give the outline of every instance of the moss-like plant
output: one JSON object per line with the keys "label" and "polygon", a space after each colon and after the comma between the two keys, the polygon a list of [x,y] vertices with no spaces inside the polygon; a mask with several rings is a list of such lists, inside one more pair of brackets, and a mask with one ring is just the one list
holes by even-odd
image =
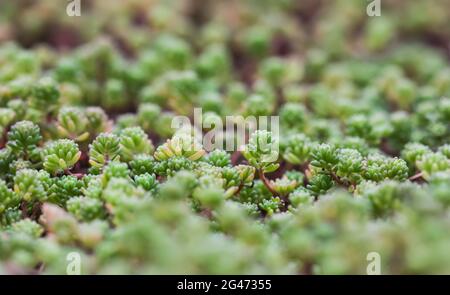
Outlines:
{"label": "moss-like plant", "polygon": [[448,58],[450,1],[385,1],[381,17],[367,17],[367,1],[336,0],[332,1],[194,1],[83,1],[81,21],[70,21],[62,10],[60,1],[2,1],[0,12],[0,274],[66,274],[68,253],[80,253],[82,274],[367,274],[368,252],[380,253],[382,274],[450,274],[450,123],[450,63]]}
{"label": "moss-like plant", "polygon": [[45,170],[51,174],[55,174],[59,173],[66,172],[72,168],[78,161],[81,155],[77,145],[73,140],[65,139],[61,139],[50,143],[45,146],[42,152],[43,156],[43,165]]}

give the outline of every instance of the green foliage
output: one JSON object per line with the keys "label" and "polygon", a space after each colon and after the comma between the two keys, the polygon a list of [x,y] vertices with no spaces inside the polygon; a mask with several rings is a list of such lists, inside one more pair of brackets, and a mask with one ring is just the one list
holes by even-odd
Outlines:
{"label": "green foliage", "polygon": [[288,137],[285,141],[281,142],[280,147],[283,151],[282,155],[285,160],[292,164],[300,164],[304,163],[308,161],[310,157],[312,145],[311,141],[303,134],[295,134]]}
{"label": "green foliage", "polygon": [[289,179],[288,177],[282,177],[284,178],[279,178],[274,181],[271,182],[273,188],[279,195],[284,197],[288,195],[295,190],[295,188],[299,185],[296,180]]}
{"label": "green foliage", "polygon": [[420,158],[417,162],[417,166],[419,170],[423,172],[424,176],[427,180],[430,176],[437,172],[444,171],[450,171],[450,160],[444,155],[440,153],[428,153],[430,154],[426,154]]}
{"label": "green foliage", "polygon": [[402,199],[408,197],[412,197],[412,196],[417,188],[416,186],[408,183],[400,184],[398,182],[388,181],[382,183],[378,186],[370,185],[364,190],[364,197],[368,198],[370,202],[372,211],[375,216],[383,216],[387,215],[392,214],[399,209],[402,204]]}
{"label": "green foliage", "polygon": [[120,133],[120,156],[122,160],[127,162],[133,160],[134,155],[143,154],[148,154],[153,152],[154,148],[152,142],[148,138],[144,131],[139,127],[130,127],[123,129]]}
{"label": "green foliage", "polygon": [[179,134],[175,134],[172,139],[168,139],[164,144],[159,146],[156,150],[154,155],[155,159],[159,161],[168,160],[175,157],[181,157],[190,160],[194,161],[198,160],[204,156],[205,152],[200,143],[196,139],[196,138],[188,133],[184,132],[180,132]]}
{"label": "green foliage", "polygon": [[306,111],[303,105],[299,103],[287,103],[280,109],[279,113],[280,117],[280,121],[283,126],[287,128],[292,129],[302,130],[306,124],[307,118]]}
{"label": "green foliage", "polygon": [[55,174],[59,173],[64,172],[71,169],[78,161],[81,155],[81,151],[79,151],[77,144],[73,140],[65,139],[62,139],[48,143],[45,147],[42,152],[44,169],[51,174]]}
{"label": "green foliage", "polygon": [[108,127],[109,122],[108,121],[108,117],[103,109],[98,107],[87,107],[85,110],[85,115],[88,121],[88,127],[89,133],[91,137],[98,134],[102,132],[105,132]]}
{"label": "green foliage", "polygon": [[103,170],[102,177],[103,183],[106,183],[113,178],[129,178],[130,171],[129,171],[128,167],[125,163],[117,162],[111,162],[106,166],[105,166]]}
{"label": "green foliage", "polygon": [[105,212],[103,204],[100,200],[86,197],[73,197],[67,201],[67,208],[68,212],[74,215],[78,220],[87,222],[91,221],[95,219],[100,219],[105,216]]}
{"label": "green foliage", "polygon": [[20,121],[13,125],[8,133],[8,140],[7,147],[18,157],[22,157],[27,159],[42,139],[39,127],[35,124],[29,121]]}
{"label": "green foliage", "polygon": [[275,212],[279,212],[280,210],[281,202],[280,198],[277,197],[273,198],[273,197],[270,199],[264,199],[259,205],[260,209],[264,212],[269,216],[272,216]]}
{"label": "green foliage", "polygon": [[41,79],[36,83],[32,89],[32,95],[37,99],[33,101],[37,108],[42,109],[48,110],[48,106],[54,106],[58,100],[60,93],[58,88],[58,84],[52,79],[47,77]]}
{"label": "green foliage", "polygon": [[431,149],[427,146],[419,143],[410,143],[406,144],[402,152],[402,157],[412,166],[416,165],[416,161],[420,159],[423,156],[427,154],[431,153]]}
{"label": "green foliage", "polygon": [[75,177],[69,175],[65,175],[59,178],[52,178],[52,182],[48,190],[48,201],[59,205],[64,206],[67,200],[73,197],[82,195],[82,190],[84,186],[83,182]]}
{"label": "green foliage", "polygon": [[1,215],[7,210],[10,208],[14,208],[15,207],[19,204],[20,200],[19,196],[13,191],[8,188],[6,184],[3,180],[0,180],[0,215]]}
{"label": "green foliage", "polygon": [[157,166],[156,171],[159,175],[166,176],[171,176],[175,174],[176,172],[184,170],[192,170],[194,165],[192,160],[191,162],[191,160],[181,156],[175,156],[159,162]]}
{"label": "green foliage", "polygon": [[0,132],[1,130],[2,134],[13,120],[15,116],[15,112],[12,110],[8,108],[0,108]]}
{"label": "green foliage", "polygon": [[139,108],[137,114],[137,118],[140,125],[145,131],[149,131],[153,129],[153,124],[157,121],[158,117],[161,113],[161,109],[159,105],[151,103],[143,103],[139,105]]}
{"label": "green foliage", "polygon": [[59,133],[61,137],[65,137],[70,138],[78,142],[85,141],[89,136],[89,132],[86,131],[89,121],[85,115],[84,111],[78,108],[70,107],[64,107],[59,110],[57,120],[58,118],[57,128]]}
{"label": "green foliage", "polygon": [[111,161],[119,160],[121,148],[120,147],[120,139],[116,135],[109,133],[102,133],[96,137],[96,138],[89,147],[89,162],[93,167],[100,168],[102,167]]}
{"label": "green foliage", "polygon": [[444,145],[440,147],[439,146],[438,152],[445,156],[449,159],[450,159],[450,144],[446,144]]}
{"label": "green foliage", "polygon": [[359,182],[363,168],[363,158],[359,152],[353,149],[339,149],[338,155],[339,161],[336,167],[336,175],[342,179],[347,180],[351,183],[355,183]]}
{"label": "green foliage", "polygon": [[48,174],[44,171],[39,171],[31,169],[22,169],[17,172],[14,178],[14,192],[18,195],[20,199],[27,202],[36,201],[41,201],[45,200],[47,196],[46,191],[48,184]]}
{"label": "green foliage", "polygon": [[313,194],[317,195],[326,193],[329,189],[333,187],[333,181],[331,177],[329,175],[325,174],[317,174],[311,178],[307,187]]}
{"label": "green foliage", "polygon": [[157,164],[152,156],[148,155],[144,155],[140,154],[141,155],[135,155],[132,161],[130,162],[129,163],[131,170],[134,175],[139,175],[147,173],[151,174],[155,173],[157,168]]}
{"label": "green foliage", "polygon": [[257,170],[261,170],[265,173],[272,172],[278,169],[279,165],[273,162],[277,161],[278,157],[278,143],[277,139],[273,137],[272,133],[264,130],[256,130],[251,136],[248,143],[245,148],[243,152],[244,157],[249,161],[250,165],[254,166]]}
{"label": "green foliage", "polygon": [[157,182],[156,177],[154,174],[144,173],[145,174],[140,174],[135,176],[134,179],[134,183],[135,181],[136,185],[142,187],[144,190],[154,192],[158,189],[158,180]]}
{"label": "green foliage", "polygon": [[405,161],[401,159],[395,158],[389,158],[382,156],[378,155],[374,155],[368,157],[365,163],[366,164],[366,168],[364,172],[364,176],[367,180],[380,181],[386,179],[401,180],[405,180],[408,176],[408,168]]}
{"label": "green foliage", "polygon": [[217,167],[225,167],[230,165],[231,163],[230,155],[225,151],[221,150],[214,150],[208,154],[205,160],[210,164]]}
{"label": "green foliage", "polygon": [[15,233],[23,234],[28,235],[34,238],[38,238],[39,237],[43,234],[44,230],[41,225],[29,219],[23,219],[12,224],[11,227],[11,231]]}
{"label": "green foliage", "polygon": [[[365,1],[160,1],[95,1],[82,7],[90,21],[68,22],[59,2],[49,1],[9,1],[0,11],[0,274],[65,274],[67,253],[77,251],[81,256],[82,274],[367,274],[367,253],[378,252],[382,259],[381,274],[450,274],[450,220],[450,64],[447,54],[450,8],[446,1],[385,1],[381,18],[367,18]],[[212,150],[204,139],[210,139],[217,148]],[[226,138],[227,148],[219,142]]]}
{"label": "green foliage", "polygon": [[294,208],[297,208],[301,206],[311,205],[314,201],[314,197],[307,189],[303,188],[299,188],[289,195],[289,200],[291,204]]}
{"label": "green foliage", "polygon": [[22,212],[18,209],[10,209],[12,208],[8,209],[1,214],[0,215],[0,226],[6,228],[7,228],[13,223],[21,220],[22,216]]}
{"label": "green foliage", "polygon": [[338,163],[339,159],[338,151],[335,146],[328,144],[322,144],[315,146],[312,152],[312,158],[311,165],[315,167],[320,168],[324,170],[329,171],[333,170]]}

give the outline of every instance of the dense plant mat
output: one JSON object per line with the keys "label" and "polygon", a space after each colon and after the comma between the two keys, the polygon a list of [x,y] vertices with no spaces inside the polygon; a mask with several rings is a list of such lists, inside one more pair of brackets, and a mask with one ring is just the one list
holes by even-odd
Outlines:
{"label": "dense plant mat", "polygon": [[[449,55],[450,33],[450,3],[446,1],[382,1],[381,16],[367,16],[368,1],[265,0],[243,1],[81,1],[81,16],[68,17],[64,1],[2,1],[0,3],[0,274],[64,274],[79,270],[84,274],[363,274],[378,268],[383,274],[450,274],[450,70]],[[247,130],[243,149],[237,150],[207,149],[190,128],[173,129],[172,123],[179,115],[194,119],[194,108],[202,108],[204,133],[229,116],[251,117],[278,116],[279,130]],[[378,267],[370,264],[374,258],[380,259]]]}

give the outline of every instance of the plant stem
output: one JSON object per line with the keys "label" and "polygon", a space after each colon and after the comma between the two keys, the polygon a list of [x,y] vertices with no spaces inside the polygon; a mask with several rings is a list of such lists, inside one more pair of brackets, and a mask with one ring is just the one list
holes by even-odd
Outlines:
{"label": "plant stem", "polygon": [[275,190],[270,182],[265,176],[262,170],[263,169],[258,169],[258,173],[261,180],[262,180],[264,184],[272,194],[273,195],[278,195],[278,192]]}
{"label": "plant stem", "polygon": [[239,193],[242,189],[244,186],[244,185],[245,184],[241,183],[236,191],[233,195],[235,195],[239,194]]}
{"label": "plant stem", "polygon": [[73,173],[69,170],[66,170],[65,173],[66,174],[77,177],[79,179],[83,178],[84,175],[81,173]]}
{"label": "plant stem", "polygon": [[20,206],[22,214],[22,218],[27,218],[28,216],[27,202],[25,201],[23,201]]}
{"label": "plant stem", "polygon": [[414,175],[409,178],[410,181],[414,181],[416,180],[423,179],[423,172],[420,172]]}
{"label": "plant stem", "polygon": [[232,165],[236,165],[238,162],[241,155],[241,152],[239,151],[235,151],[231,156],[231,161]]}
{"label": "plant stem", "polygon": [[333,180],[338,184],[343,186],[348,187],[350,186],[350,184],[346,182],[341,180],[334,172],[330,172],[330,174]]}

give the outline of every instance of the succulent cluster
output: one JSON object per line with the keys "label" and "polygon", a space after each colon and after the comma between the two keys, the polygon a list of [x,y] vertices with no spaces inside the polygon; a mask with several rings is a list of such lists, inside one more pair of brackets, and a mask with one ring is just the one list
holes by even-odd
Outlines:
{"label": "succulent cluster", "polygon": [[[86,274],[365,274],[368,252],[380,253],[382,274],[450,273],[450,60],[442,49],[450,41],[450,7],[446,1],[383,1],[383,16],[368,18],[365,0],[322,1],[260,0],[236,1],[90,1],[82,10],[81,22],[65,15],[65,6],[50,0],[34,1],[9,1],[0,12],[0,207],[0,273],[65,274],[68,254],[75,251],[81,255],[81,271]],[[279,116],[279,133],[258,126],[255,132],[248,128],[244,147],[230,151],[204,147],[193,123],[177,130],[171,127],[176,115],[192,118],[195,108],[203,108],[203,132],[211,131],[216,121],[231,116]],[[56,17],[49,23],[49,12]],[[225,137],[238,140],[224,131]]]}

